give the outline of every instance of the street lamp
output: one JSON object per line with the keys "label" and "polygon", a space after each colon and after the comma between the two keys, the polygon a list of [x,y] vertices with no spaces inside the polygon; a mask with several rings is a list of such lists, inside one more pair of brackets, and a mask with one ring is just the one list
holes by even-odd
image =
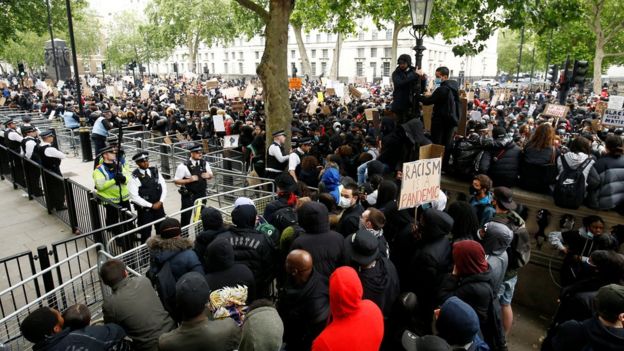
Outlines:
{"label": "street lamp", "polygon": [[423,45],[423,39],[425,32],[430,20],[434,0],[409,0],[409,4],[412,22],[412,28],[411,33],[416,40],[416,46],[413,48],[416,52],[416,61],[415,63],[416,67],[420,69],[422,64],[423,51],[427,49]]}

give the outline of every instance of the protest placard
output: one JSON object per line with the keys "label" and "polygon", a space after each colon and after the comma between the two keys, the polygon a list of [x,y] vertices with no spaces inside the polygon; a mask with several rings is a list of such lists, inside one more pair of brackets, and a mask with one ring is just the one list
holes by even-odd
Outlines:
{"label": "protest placard", "polygon": [[390,82],[390,77],[382,77],[382,85],[388,87],[391,85]]}
{"label": "protest placard", "polygon": [[143,100],[148,100],[149,98],[149,91],[145,90],[141,90],[140,95],[140,99]]}
{"label": "protest placard", "polygon": [[349,86],[349,92],[353,97],[357,99],[361,98],[362,95],[360,91],[354,87],[353,86]]}
{"label": "protest placard", "polygon": [[234,87],[232,88],[230,88],[223,90],[223,95],[224,95],[226,99],[233,99],[239,97],[239,92],[238,88]]}
{"label": "protest placard", "polygon": [[244,92],[243,97],[245,99],[249,99],[253,98],[253,95],[255,88],[253,84],[248,84]]}
{"label": "protest placard", "polygon": [[604,114],[602,118],[602,124],[605,125],[612,126],[618,128],[624,128],[624,110],[622,109],[616,110],[618,109],[607,109]]}
{"label": "protest placard", "polygon": [[218,88],[219,84],[218,80],[216,79],[210,79],[212,80],[208,80],[205,85],[207,89],[214,89]]}
{"label": "protest placard", "polygon": [[238,147],[239,135],[237,134],[235,135],[228,135],[224,137],[224,148],[234,148]]}
{"label": "protest placard", "polygon": [[375,108],[369,108],[364,110],[365,114],[366,120],[371,121],[373,121],[375,117],[379,118],[379,110]]}
{"label": "protest placard", "polygon": [[566,117],[569,111],[569,107],[564,105],[551,104],[547,104],[542,115],[561,119]]}
{"label": "protest placard", "polygon": [[188,96],[185,96],[184,100],[184,104],[185,110],[190,111],[209,111],[209,98],[206,96],[197,96],[192,95]]}
{"label": "protest placard", "polygon": [[431,124],[433,108],[433,105],[423,105],[422,108],[422,112],[424,124],[425,129],[430,131],[431,129]]}
{"label": "protest placard", "polygon": [[324,102],[324,96],[323,92],[317,92],[317,98],[318,102]]}
{"label": "protest placard", "polygon": [[302,79],[300,78],[289,78],[289,89],[291,89],[300,90],[302,87]]}
{"label": "protest placard", "polygon": [[444,154],[445,148],[443,145],[431,144],[423,146],[422,145],[419,149],[419,159],[421,160],[423,159],[442,158]]}
{"label": "protest placard", "polygon": [[410,208],[414,208],[424,203],[438,200],[440,187],[442,164],[442,158],[433,158],[431,159],[423,159],[412,162],[407,162],[403,164],[401,193],[400,192],[399,210]]}
{"label": "protest placard", "polygon": [[608,106],[607,108],[609,109],[618,110],[623,108],[624,102],[624,96],[610,95],[612,96],[609,96]]}
{"label": "protest placard", "polygon": [[231,102],[231,108],[233,112],[240,112],[244,111],[245,105],[243,101],[235,101]]}
{"label": "protest placard", "polygon": [[318,106],[318,101],[317,97],[314,97],[310,103],[309,103],[307,108],[306,111],[307,114],[312,115],[316,113],[316,110]]}
{"label": "protest placard", "polygon": [[225,132],[224,119],[222,115],[216,115],[214,116],[213,117],[213,123],[215,132]]}
{"label": "protest placard", "polygon": [[328,96],[335,96],[336,94],[335,89],[333,88],[327,88],[326,91],[325,95]]}

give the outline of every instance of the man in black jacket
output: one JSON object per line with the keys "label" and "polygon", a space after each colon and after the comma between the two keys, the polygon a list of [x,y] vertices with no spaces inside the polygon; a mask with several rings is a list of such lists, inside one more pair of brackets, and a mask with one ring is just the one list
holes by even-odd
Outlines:
{"label": "man in black jacket", "polygon": [[503,186],[511,188],[518,184],[518,180],[521,150],[518,145],[514,142],[512,137],[508,135],[505,129],[501,126],[493,128],[492,135],[493,140],[484,141],[485,151],[479,165],[479,173],[486,173],[490,178],[495,186]]}
{"label": "man in black jacket", "polygon": [[312,257],[306,250],[293,250],[287,255],[285,268],[288,275],[285,285],[280,292],[277,309],[284,323],[284,340],[289,350],[299,350],[303,351],[310,350],[313,341],[325,327],[329,313],[329,300],[328,279],[314,270]]}
{"label": "man in black jacket", "polygon": [[396,115],[398,124],[402,124],[415,117],[420,117],[420,110],[415,107],[414,101],[423,89],[425,81],[422,72],[411,65],[411,55],[404,54],[399,56],[396,68],[392,75],[392,79],[394,88],[393,95],[393,100],[391,108]]}
{"label": "man in black jacket", "polygon": [[207,207],[202,209],[201,216],[203,230],[197,235],[194,244],[194,250],[201,262],[205,265],[204,258],[207,246],[218,237],[222,234],[229,232],[229,228],[224,225],[222,216],[220,211],[212,207]]}
{"label": "man in black jacket", "polygon": [[459,113],[460,109],[458,89],[459,91],[459,84],[453,80],[449,80],[449,69],[443,66],[437,68],[435,72],[435,81],[438,86],[430,96],[424,96],[420,99],[423,105],[434,105],[431,123],[431,141],[436,144],[445,146],[446,150],[444,157],[444,165],[448,165],[448,160],[450,156],[450,147],[454,132],[459,122]]}
{"label": "man in black jacket", "polygon": [[351,182],[345,185],[344,185],[341,191],[339,205],[343,210],[340,220],[338,224],[337,231],[345,237],[356,232],[359,227],[360,217],[364,211],[364,209],[359,200],[359,190],[356,183]]}

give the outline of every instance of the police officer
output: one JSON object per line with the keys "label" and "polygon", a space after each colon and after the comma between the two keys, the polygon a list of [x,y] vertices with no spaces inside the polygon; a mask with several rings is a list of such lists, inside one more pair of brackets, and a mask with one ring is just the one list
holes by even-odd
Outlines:
{"label": "police officer", "polygon": [[[120,222],[120,208],[130,209],[129,200],[130,197],[127,186],[128,180],[131,176],[127,168],[122,167],[118,165],[115,148],[108,146],[101,150],[103,156],[103,163],[93,171],[92,176],[98,196],[102,199],[106,213],[106,217],[105,222],[107,226]],[[122,242],[124,249],[128,249],[129,242]],[[119,227],[112,231],[115,235],[120,233]],[[100,237],[95,240],[101,242]]]}
{"label": "police officer", "polygon": [[109,134],[108,131],[113,128],[113,124],[111,120],[112,116],[112,112],[109,110],[105,110],[102,114],[102,116],[98,117],[94,123],[92,130],[91,139],[93,141],[95,148],[95,154],[99,155],[106,146],[106,141]]}
{"label": "police officer", "polygon": [[283,145],[286,139],[286,135],[283,129],[272,134],[273,138],[273,142],[268,148],[266,168],[265,171],[267,178],[274,179],[285,170],[289,160],[289,155],[284,152]]}
{"label": "police officer", "polygon": [[38,162],[38,155],[34,152],[37,145],[39,145],[40,141],[37,137],[37,130],[32,126],[22,126],[21,130],[23,137],[21,144],[21,153],[27,158]]}
{"label": "police officer", "polygon": [[297,183],[301,168],[301,162],[304,157],[309,154],[312,146],[312,139],[306,137],[304,138],[300,138],[298,141],[299,146],[289,155],[288,170],[289,173],[293,178]]}
{"label": "police officer", "polygon": [[[137,223],[140,226],[154,221],[164,217],[165,215],[163,204],[167,194],[166,184],[164,179],[156,167],[150,167],[149,160],[149,155],[147,151],[142,151],[133,156],[133,161],[135,161],[138,168],[132,172],[132,176],[128,184],[128,189],[131,201],[133,202],[138,216]],[[151,235],[151,227],[147,227],[140,230],[141,238],[141,243],[145,243]]]}
{"label": "police officer", "polygon": [[[126,161],[125,154],[124,150],[120,148],[119,142],[119,138],[115,135],[111,135],[106,138],[106,144],[113,147],[113,148],[118,155],[118,159],[122,161],[121,162],[122,167],[128,167]],[[103,163],[103,157],[101,151],[94,160],[94,169]]]}
{"label": "police officer", "polygon": [[25,186],[24,178],[24,174],[20,159],[21,149],[21,143],[23,139],[22,135],[19,134],[16,129],[16,125],[15,120],[11,119],[5,122],[4,141],[7,148],[13,152],[9,152],[8,158],[10,162],[11,168],[13,171],[12,175],[15,183]]}
{"label": "police officer", "polygon": [[44,176],[43,178],[45,186],[45,189],[48,193],[48,197],[46,200],[51,202],[51,206],[47,208],[53,208],[58,211],[66,209],[64,196],[62,174],[60,168],[61,161],[66,158],[65,154],[52,145],[54,141],[54,134],[52,130],[46,130],[40,134],[41,141],[39,146],[36,150],[42,166],[46,170],[59,176]]}
{"label": "police officer", "polygon": [[[174,181],[176,185],[180,186],[179,191],[181,195],[181,210],[192,207],[196,200],[207,196],[207,180],[212,179],[213,175],[209,164],[203,158],[202,144],[195,144],[190,147],[190,159],[183,163],[179,164],[175,172]],[[181,225],[185,226],[190,223],[191,215],[191,211],[187,211],[181,214]]]}
{"label": "police officer", "polygon": [[[41,141],[36,137],[38,131],[32,126],[22,126],[21,131],[24,137],[21,143],[21,151],[23,156],[27,159],[31,160],[39,165],[41,162],[39,155],[35,150]],[[26,172],[27,185],[31,196],[42,196],[43,193],[40,184],[40,172],[38,172],[38,166],[25,161],[24,164],[24,168]]]}

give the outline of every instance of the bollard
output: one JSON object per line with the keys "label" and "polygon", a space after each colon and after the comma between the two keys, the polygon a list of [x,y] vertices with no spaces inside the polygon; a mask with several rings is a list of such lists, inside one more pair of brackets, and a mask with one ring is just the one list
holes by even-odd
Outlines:
{"label": "bollard", "polygon": [[90,138],[90,133],[88,128],[84,127],[80,127],[79,132],[81,146],[82,154],[82,161],[84,162],[88,162],[93,161],[93,157]]}

